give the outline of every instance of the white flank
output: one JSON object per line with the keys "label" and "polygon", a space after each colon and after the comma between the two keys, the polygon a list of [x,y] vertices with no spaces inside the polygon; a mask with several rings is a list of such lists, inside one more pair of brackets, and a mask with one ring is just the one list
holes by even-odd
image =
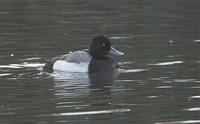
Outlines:
{"label": "white flank", "polygon": [[60,60],[59,60],[55,62],[53,68],[53,70],[61,71],[70,72],[88,72],[88,67],[89,63],[72,63]]}

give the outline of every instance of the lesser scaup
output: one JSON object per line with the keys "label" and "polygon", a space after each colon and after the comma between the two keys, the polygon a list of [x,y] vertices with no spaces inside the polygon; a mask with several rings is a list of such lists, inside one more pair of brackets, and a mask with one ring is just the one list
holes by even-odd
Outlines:
{"label": "lesser scaup", "polygon": [[51,72],[52,72],[55,70],[59,71],[74,72],[82,72],[97,73],[113,71],[117,68],[119,68],[119,64],[109,57],[109,54],[116,55],[121,55],[125,54],[121,52],[112,47],[109,39],[103,35],[98,35],[94,37],[90,45],[88,51],[84,50],[80,51],[76,51],[65,55],[63,55],[56,57],[53,58],[45,64],[44,68],[43,66],[44,71]]}

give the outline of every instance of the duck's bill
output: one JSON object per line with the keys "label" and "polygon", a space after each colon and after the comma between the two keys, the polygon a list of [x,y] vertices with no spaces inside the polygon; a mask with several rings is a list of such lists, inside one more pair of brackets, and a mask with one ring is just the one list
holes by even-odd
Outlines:
{"label": "duck's bill", "polygon": [[113,47],[110,48],[112,49],[108,52],[112,55],[124,55],[124,53],[117,50]]}

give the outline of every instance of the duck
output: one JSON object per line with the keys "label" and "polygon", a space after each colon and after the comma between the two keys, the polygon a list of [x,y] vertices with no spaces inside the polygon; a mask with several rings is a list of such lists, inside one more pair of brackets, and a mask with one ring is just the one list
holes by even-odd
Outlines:
{"label": "duck", "polygon": [[119,56],[124,55],[124,53],[118,50],[113,47],[110,40],[104,35],[97,35],[95,36],[94,36],[90,44],[88,49],[80,50],[68,53],[63,55],[57,56],[53,58],[46,62],[47,63],[43,66],[43,70],[47,72],[59,71],[70,72],[80,72],[97,73],[112,72],[119,68],[119,64],[109,56],[112,55]]}

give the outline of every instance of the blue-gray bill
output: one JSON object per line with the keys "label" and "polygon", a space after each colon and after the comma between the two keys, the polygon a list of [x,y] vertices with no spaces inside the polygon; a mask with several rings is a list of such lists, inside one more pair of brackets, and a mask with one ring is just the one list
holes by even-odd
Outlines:
{"label": "blue-gray bill", "polygon": [[120,55],[118,56],[123,55],[124,55],[124,53],[119,51],[113,47],[111,45],[111,50],[108,52],[112,55]]}

